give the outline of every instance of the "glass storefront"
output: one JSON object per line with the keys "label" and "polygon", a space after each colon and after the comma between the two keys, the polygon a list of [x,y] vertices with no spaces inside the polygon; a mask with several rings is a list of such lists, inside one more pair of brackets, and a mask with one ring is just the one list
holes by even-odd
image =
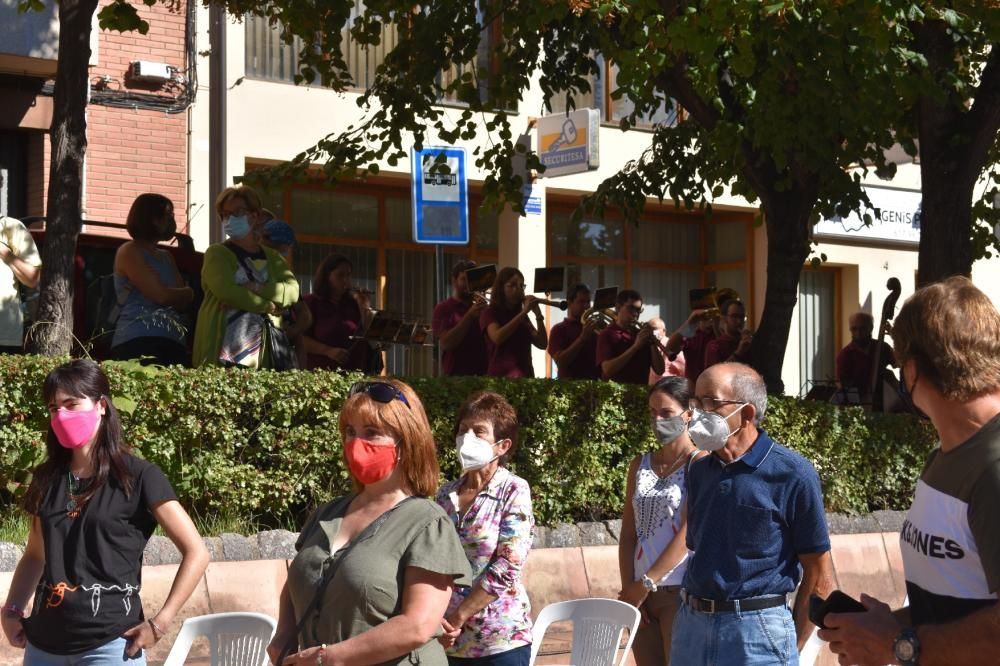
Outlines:
{"label": "glass storefront", "polygon": [[[585,218],[573,223],[571,204],[558,201],[548,203],[548,266],[567,266],[567,286],[582,282],[594,289],[609,286],[637,289],[646,303],[643,320],[661,316],[669,330],[675,330],[689,315],[688,290],[703,286],[729,287],[749,298],[749,269],[750,215],[733,215],[718,221],[705,221],[700,215],[652,211],[636,227],[610,215],[604,220]],[[312,292],[312,275],[322,260],[331,253],[342,253],[353,262],[354,285],[373,291],[375,306],[407,319],[429,324],[436,301],[434,246],[413,244],[409,190],[402,186],[341,186],[334,190],[318,186],[295,186],[285,192],[264,197],[266,207],[293,225],[300,240],[292,261],[304,294]],[[480,263],[496,263],[499,244],[497,214],[478,210],[478,201],[473,194],[470,216],[472,242],[469,247],[445,247],[443,255],[444,290],[453,264],[463,258],[471,258]],[[391,345],[386,348],[386,372],[402,376],[434,374],[434,348]],[[547,318],[551,327],[563,319],[564,313],[552,307]]]}

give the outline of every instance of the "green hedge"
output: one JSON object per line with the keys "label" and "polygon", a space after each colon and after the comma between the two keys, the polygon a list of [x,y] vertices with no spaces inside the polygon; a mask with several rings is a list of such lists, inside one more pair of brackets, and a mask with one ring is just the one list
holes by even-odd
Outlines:
{"label": "green hedge", "polygon": [[[350,487],[341,455],[336,412],[354,378],[327,372],[248,372],[218,369],[142,368],[132,363],[105,363],[129,440],[141,455],[163,467],[185,505],[198,516],[236,515],[260,525],[294,525],[314,505]],[[521,444],[510,466],[530,483],[540,524],[620,516],[627,463],[632,456],[651,447],[644,388],[611,383],[477,378],[413,378],[411,383],[424,402],[438,443],[443,477],[454,478],[458,472],[452,437],[453,418],[463,398],[476,389],[491,388],[509,397],[522,422]],[[838,409],[819,403],[779,397],[771,400],[765,425],[772,436],[813,460],[823,482],[827,510],[852,512],[906,508],[924,458],[935,441],[929,426],[908,416],[867,416],[858,409]],[[60,361],[46,358],[0,356],[0,490],[8,504],[22,495],[32,467],[43,459],[47,412],[40,395],[44,376]]]}

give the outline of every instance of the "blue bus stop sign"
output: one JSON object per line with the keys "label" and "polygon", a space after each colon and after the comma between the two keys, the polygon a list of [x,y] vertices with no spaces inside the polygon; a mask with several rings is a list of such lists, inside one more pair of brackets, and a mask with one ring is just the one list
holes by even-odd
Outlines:
{"label": "blue bus stop sign", "polygon": [[468,197],[467,188],[466,153],[464,148],[444,147],[425,147],[421,150],[411,150],[412,197],[413,213],[413,235],[415,243],[465,245],[469,243]]}

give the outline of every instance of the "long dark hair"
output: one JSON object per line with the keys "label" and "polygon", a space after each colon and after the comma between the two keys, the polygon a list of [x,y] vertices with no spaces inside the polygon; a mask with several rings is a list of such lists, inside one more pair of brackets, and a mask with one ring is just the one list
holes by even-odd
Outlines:
{"label": "long dark hair", "polygon": [[[87,488],[75,498],[77,505],[83,507],[112,477],[128,497],[132,492],[132,480],[126,460],[128,449],[124,443],[120,419],[111,401],[109,380],[96,362],[83,359],[71,361],[52,370],[44,381],[43,395],[46,406],[51,403],[58,389],[73,397],[88,398],[96,402],[104,398],[106,407],[91,454],[95,468],[95,476]],[[32,481],[24,499],[24,506],[31,514],[37,514],[52,485],[60,482],[69,467],[73,452],[60,444],[50,424],[46,439],[47,459],[34,470]]]}
{"label": "long dark hair", "polygon": [[314,275],[312,283],[312,292],[325,300],[329,300],[331,296],[331,288],[329,284],[329,275],[340,266],[345,264],[353,268],[352,262],[345,255],[333,253],[329,255],[321,262]]}
{"label": "long dark hair", "polygon": [[505,294],[504,287],[506,283],[516,276],[520,276],[523,281],[524,277],[522,272],[515,267],[508,266],[501,269],[496,278],[492,287],[490,308],[496,317],[512,312],[516,313],[519,308],[516,306],[513,308],[507,304]]}

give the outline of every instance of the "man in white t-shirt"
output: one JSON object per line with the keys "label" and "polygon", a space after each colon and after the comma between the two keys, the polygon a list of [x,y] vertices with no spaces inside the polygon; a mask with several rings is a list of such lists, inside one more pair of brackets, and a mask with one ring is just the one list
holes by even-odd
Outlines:
{"label": "man in white t-shirt", "polygon": [[41,263],[38,251],[30,233],[20,220],[0,215],[0,353],[21,353],[23,349],[23,318],[20,305],[18,283],[30,288],[37,286],[39,280]]}

